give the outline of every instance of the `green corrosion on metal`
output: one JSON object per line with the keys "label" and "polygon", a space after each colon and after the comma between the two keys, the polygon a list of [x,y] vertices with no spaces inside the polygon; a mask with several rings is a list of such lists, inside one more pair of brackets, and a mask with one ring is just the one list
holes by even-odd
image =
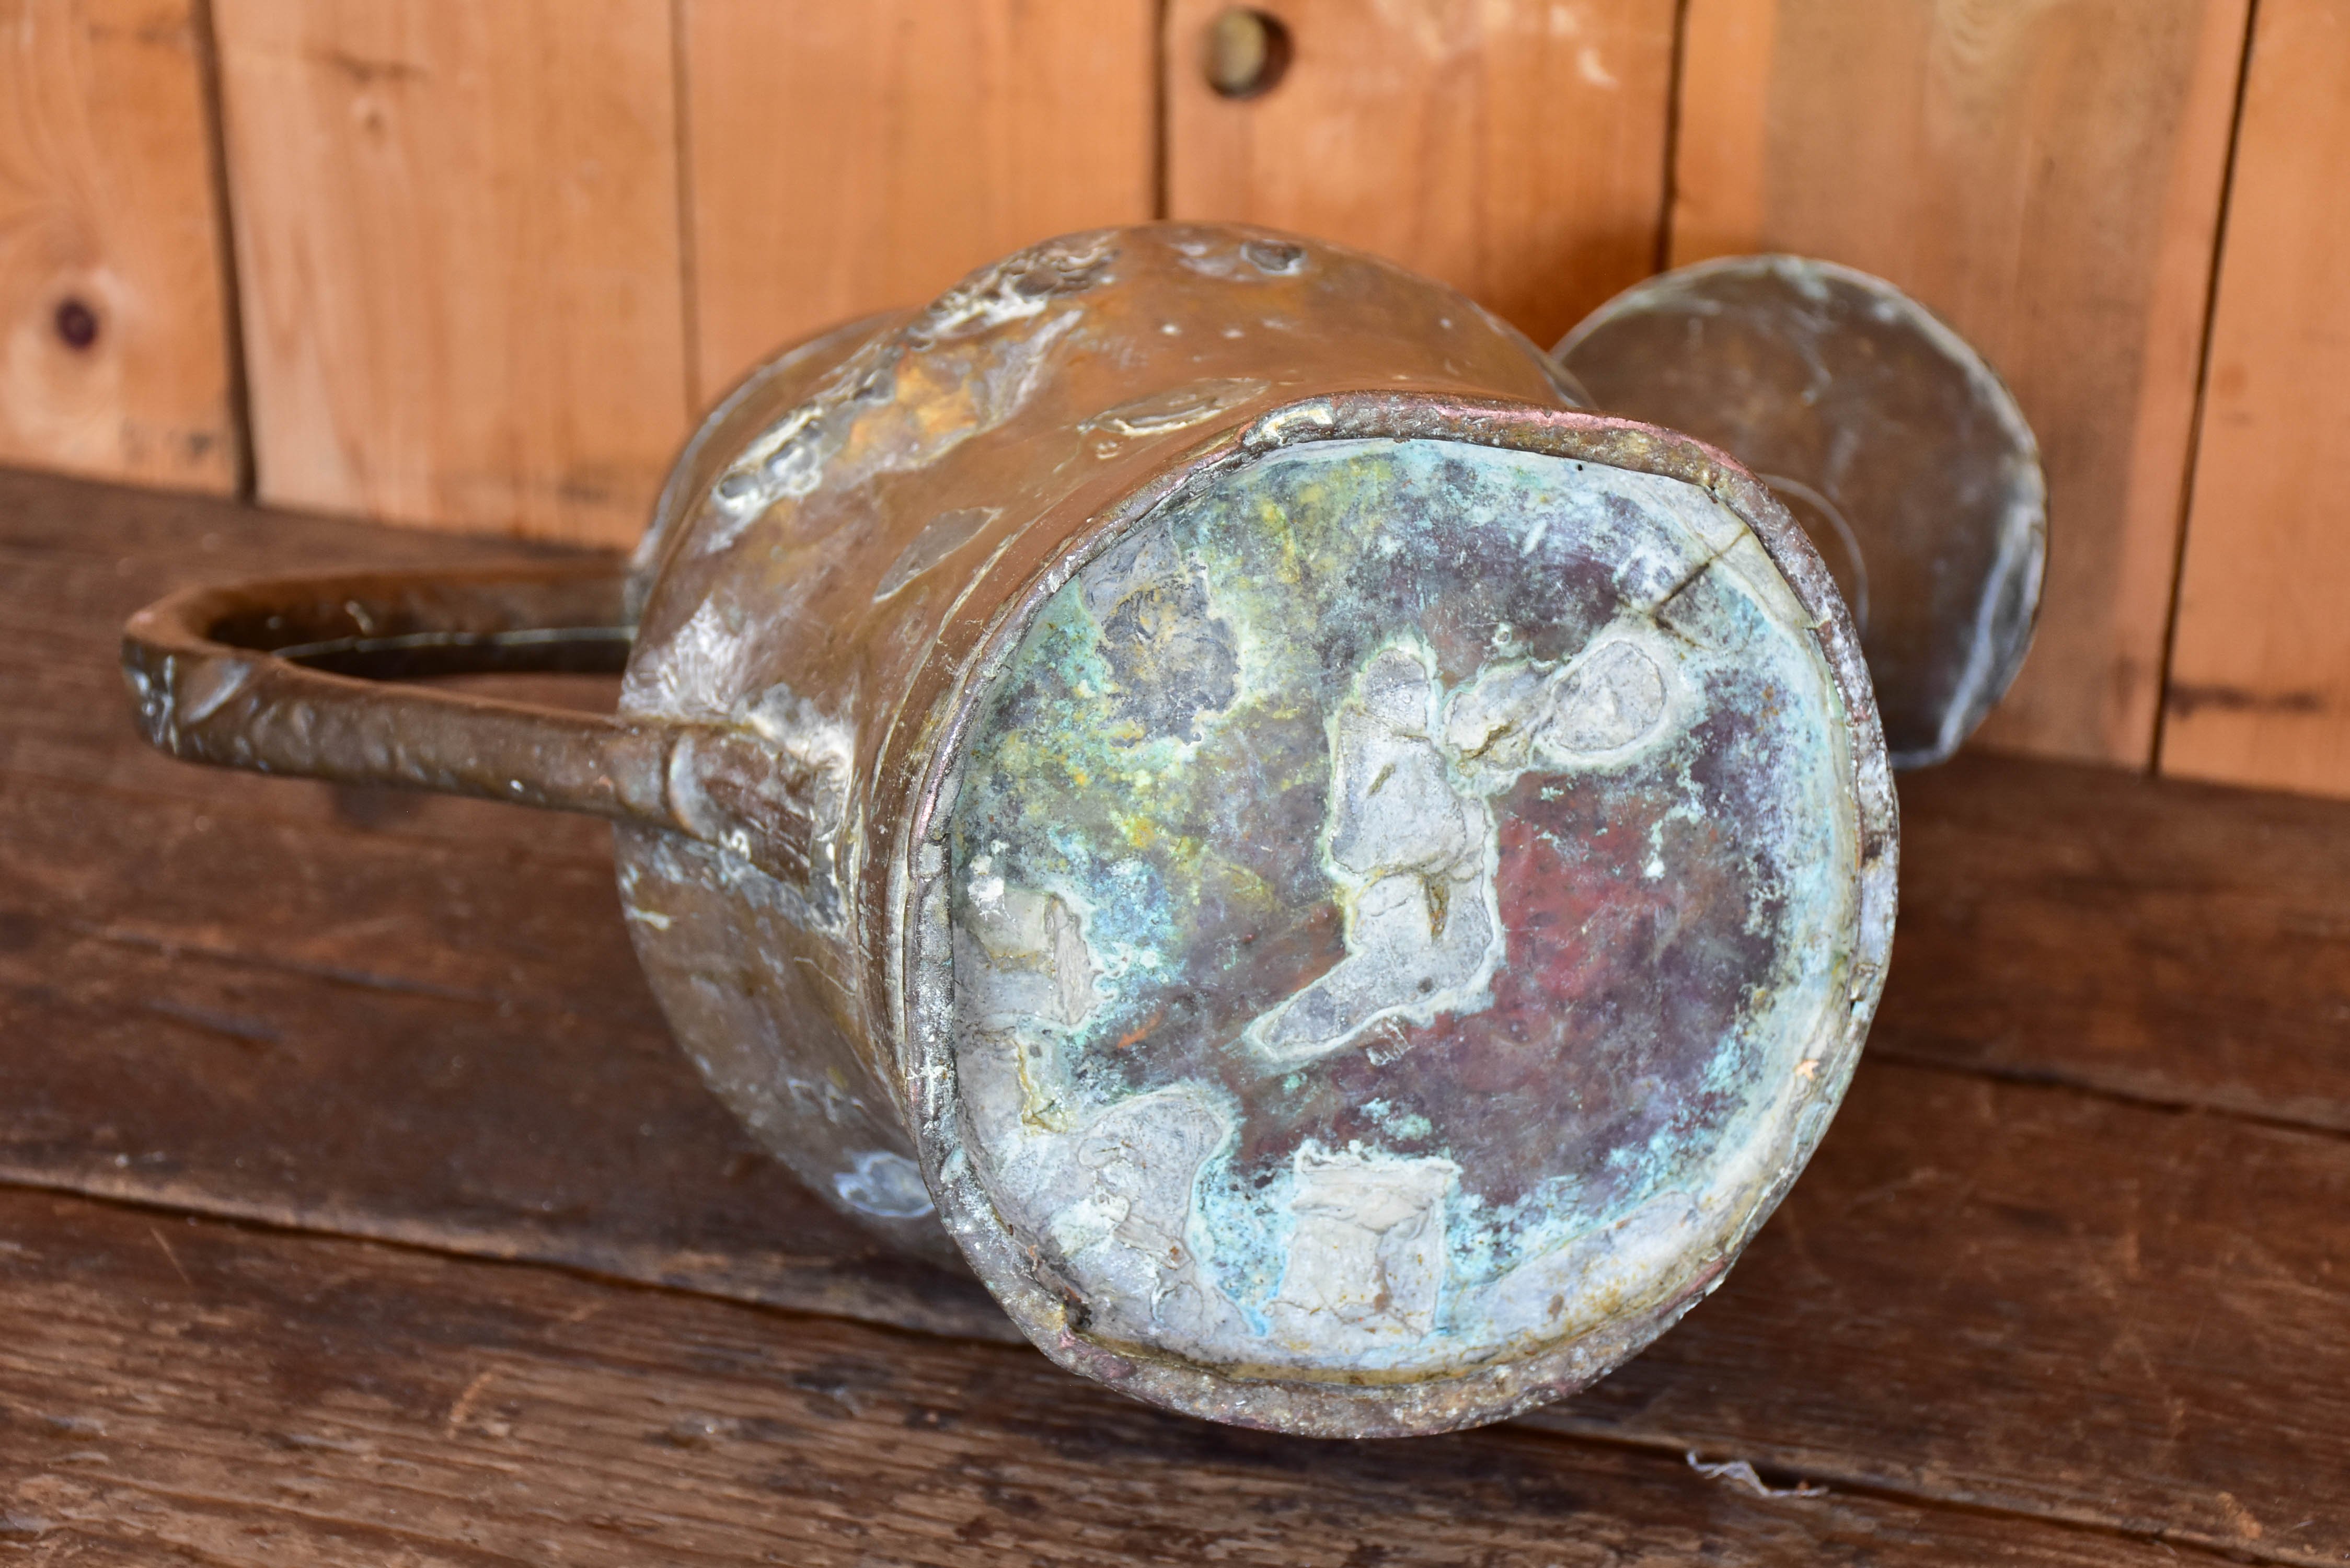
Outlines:
{"label": "green corrosion on metal", "polygon": [[1735,1244],[1780,1169],[1794,1121],[1834,1103],[1817,1049],[1846,1016],[1857,855],[1840,699],[1801,607],[1745,524],[1696,485],[1534,453],[1424,440],[1312,443],[1270,454],[1172,501],[1090,563],[1036,614],[972,729],[952,816],[951,873],[957,1067],[967,1148],[1002,1221],[1100,1342],[1257,1375],[1370,1381],[1430,1376],[1524,1355],[1670,1296]]}

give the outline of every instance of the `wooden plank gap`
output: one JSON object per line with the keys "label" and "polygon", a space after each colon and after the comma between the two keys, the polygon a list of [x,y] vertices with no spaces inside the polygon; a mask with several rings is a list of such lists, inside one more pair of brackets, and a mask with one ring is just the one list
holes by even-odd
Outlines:
{"label": "wooden plank gap", "polygon": [[2262,0],[2247,0],[2226,161],[2213,235],[2194,389],[2193,410],[2178,496],[2178,516],[2162,653],[2163,701],[2158,705],[2148,772],[2158,772],[2169,718],[2171,684],[2196,480],[2202,449],[2218,307],[2233,201],[2253,51]]}
{"label": "wooden plank gap", "polygon": [[1169,174],[1170,151],[1170,105],[1168,80],[1170,61],[1170,36],[1174,0],[1154,0],[1152,12],[1149,97],[1152,107],[1151,171],[1151,217],[1158,222],[1170,218]]}
{"label": "wooden plank gap", "polygon": [[1684,103],[1691,0],[1675,0],[1663,152],[1663,167],[1654,270],[1660,273],[1673,266],[1674,228],[1679,194],[1679,161]]}
{"label": "wooden plank gap", "polygon": [[2167,774],[2350,797],[2350,514],[2338,472],[2350,404],[2342,370],[2350,338],[2350,211],[2339,198],[2342,163],[2350,154],[2350,11],[2334,0],[2262,0],[2248,61],[2228,232],[2211,311],[2209,379],[2178,584],[2159,765]]}
{"label": "wooden plank gap", "polygon": [[702,373],[698,247],[694,219],[696,196],[691,104],[692,74],[688,42],[686,8],[691,0],[669,0],[671,57],[675,131],[676,208],[682,331],[683,398],[689,428],[698,422],[706,402],[714,400],[705,388]]}
{"label": "wooden plank gap", "polygon": [[180,1220],[297,1242],[352,1244],[386,1249],[421,1260],[536,1270],[613,1290],[755,1312],[837,1319],[894,1335],[919,1335],[929,1341],[1028,1349],[1028,1343],[973,1277],[907,1262],[868,1245],[863,1256],[812,1246],[803,1254],[779,1249],[724,1255],[630,1239],[565,1235],[511,1223],[400,1215],[343,1203],[249,1197],[189,1182],[161,1183],[132,1174],[115,1177],[97,1168],[60,1176],[0,1159],[0,1208],[8,1194],[70,1199],[133,1216]]}
{"label": "wooden plank gap", "polygon": [[1960,1079],[1981,1079],[2015,1087],[2076,1094],[2117,1106],[2176,1116],[2212,1118],[2270,1131],[2350,1145],[2350,1123],[2335,1125],[2231,1105],[2220,1100],[2162,1095],[2097,1081],[2057,1066],[2021,1066],[1989,1061],[1955,1059],[1935,1052],[1872,1041],[1866,1049],[1873,1059]]}
{"label": "wooden plank gap", "polygon": [[227,395],[234,448],[234,495],[247,504],[255,499],[256,478],[239,268],[225,138],[217,28],[213,0],[192,0],[192,21],[195,37],[214,220],[214,245],[222,285],[220,295]]}

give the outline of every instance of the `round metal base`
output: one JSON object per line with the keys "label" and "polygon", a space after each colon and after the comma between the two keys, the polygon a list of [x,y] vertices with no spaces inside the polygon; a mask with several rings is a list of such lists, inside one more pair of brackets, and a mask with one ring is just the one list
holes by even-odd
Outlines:
{"label": "round metal base", "polygon": [[1712,260],[1656,276],[1617,296],[1574,329],[1555,352],[1605,410],[1690,433],[1731,453],[1772,488],[1804,526],[1830,568],[1858,627],[1895,767],[1924,766],[1948,758],[1990,711],[2022,667],[2037,614],[2045,550],[2045,489],[2033,435],[2010,391],[1966,341],[1886,281],[1835,265],[1780,254]]}

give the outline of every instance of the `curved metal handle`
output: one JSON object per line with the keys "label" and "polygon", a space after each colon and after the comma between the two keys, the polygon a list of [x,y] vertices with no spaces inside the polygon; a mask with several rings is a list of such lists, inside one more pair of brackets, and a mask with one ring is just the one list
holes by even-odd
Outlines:
{"label": "curved metal handle", "polygon": [[617,671],[624,666],[634,633],[622,609],[625,567],[602,559],[421,573],[364,573],[283,578],[182,591],[139,612],[126,624],[121,659],[142,731],[152,743],[183,760],[346,783],[415,788],[589,815],[679,832],[737,855],[763,869],[805,884],[819,854],[816,804],[827,792],[821,761],[795,757],[737,724],[636,721],[384,682],[421,676],[487,671]]}

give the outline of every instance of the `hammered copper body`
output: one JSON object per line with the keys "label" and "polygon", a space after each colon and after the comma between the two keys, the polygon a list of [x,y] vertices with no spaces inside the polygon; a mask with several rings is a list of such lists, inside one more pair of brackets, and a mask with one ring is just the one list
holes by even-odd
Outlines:
{"label": "hammered copper body", "polygon": [[[1143,1398],[1220,1419],[1325,1435],[1398,1435],[1486,1421],[1586,1384],[1639,1348],[1711,1288],[1800,1170],[1844,1090],[1881,985],[1893,919],[1894,802],[1866,673],[1829,575],[1771,493],[1716,451],[1658,427],[1577,411],[1546,357],[1460,295],[1364,255],[1252,229],[1167,225],[1068,236],[978,273],[926,309],[855,324],[784,354],[720,405],[681,456],[631,568],[311,580],[181,596],[132,621],[124,657],[149,734],[190,759],[497,797],[615,818],[623,910],[675,1033],[712,1085],[818,1193],[910,1249],[966,1261],[1048,1355]],[[494,662],[610,667],[626,650],[625,692],[611,720],[477,701],[360,679]]]}

